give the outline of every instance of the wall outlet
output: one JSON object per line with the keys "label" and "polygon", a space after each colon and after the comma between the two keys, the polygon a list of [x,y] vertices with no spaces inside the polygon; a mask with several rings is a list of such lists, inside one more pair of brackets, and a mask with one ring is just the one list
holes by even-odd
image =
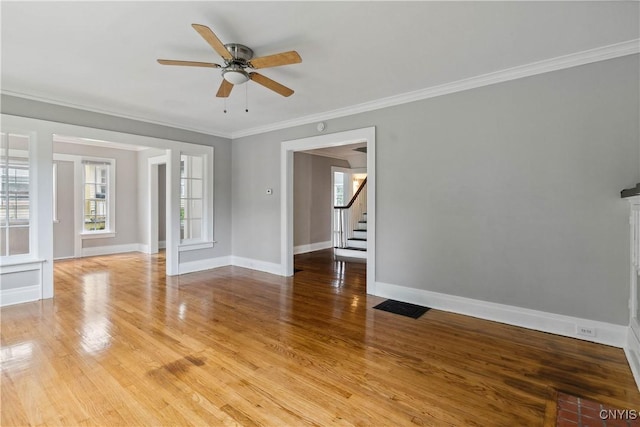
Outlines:
{"label": "wall outlet", "polygon": [[581,325],[577,325],[576,327],[576,331],[578,335],[580,335],[594,337],[596,336],[596,330],[594,327],[590,327]]}

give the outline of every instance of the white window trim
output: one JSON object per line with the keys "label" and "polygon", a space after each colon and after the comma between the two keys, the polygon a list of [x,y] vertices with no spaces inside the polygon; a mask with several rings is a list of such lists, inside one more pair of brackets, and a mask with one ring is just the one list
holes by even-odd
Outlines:
{"label": "white window trim", "polygon": [[[78,184],[81,196],[80,200],[82,207],[80,235],[82,239],[109,238],[115,237],[116,233],[116,224],[115,220],[116,212],[116,160],[112,158],[107,158],[83,156],[79,156],[81,171],[81,179]],[[84,161],[104,163],[109,163],[107,195],[107,203],[108,213],[105,230],[93,231],[84,230],[84,207],[85,203],[84,194],[85,181],[84,166]]]}
{"label": "white window trim", "polygon": [[57,186],[58,178],[58,164],[54,162],[52,166],[53,168],[52,180],[53,180],[52,187],[53,185],[53,198],[52,203],[53,215],[52,215],[54,223],[59,223],[58,214],[57,204],[58,198]]}
{"label": "white window trim", "polygon": [[[179,157],[183,155],[198,157],[202,158],[203,162],[203,202],[202,225],[202,237],[194,239],[181,240],[178,245],[178,251],[181,252],[212,248],[216,242],[213,239],[214,220],[213,203],[213,172],[214,156],[213,152],[205,153],[198,151],[187,150],[181,149]],[[178,176],[179,180],[182,177]]]}

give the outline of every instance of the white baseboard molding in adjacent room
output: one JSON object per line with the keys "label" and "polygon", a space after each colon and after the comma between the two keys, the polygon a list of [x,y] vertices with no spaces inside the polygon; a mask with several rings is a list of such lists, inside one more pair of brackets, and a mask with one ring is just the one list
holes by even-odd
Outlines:
{"label": "white baseboard molding in adjacent room", "polygon": [[319,242],[308,244],[303,245],[295,246],[293,250],[294,255],[311,252],[321,250],[328,249],[333,247],[332,241],[327,241],[323,242]]}
{"label": "white baseboard molding in adjacent room", "polygon": [[207,270],[225,266],[231,265],[230,257],[228,256],[219,257],[206,259],[179,263],[179,274],[183,274]]}
{"label": "white baseboard molding in adjacent room", "polygon": [[235,256],[231,256],[231,265],[256,270],[273,274],[278,275],[283,275],[283,268],[281,264],[279,264],[263,261],[240,257]]}
{"label": "white baseboard molding in adjacent room", "polygon": [[113,245],[96,247],[82,248],[82,257],[107,255],[123,253],[130,252],[146,252],[143,250],[145,245],[143,245],[136,243],[131,244]]}
{"label": "white baseboard molding in adjacent room", "polygon": [[[375,295],[383,297],[483,319],[550,333],[623,348],[627,346],[627,326],[613,324],[524,308],[451,295],[384,283],[376,282]],[[593,335],[578,334],[578,328],[589,329]]]}
{"label": "white baseboard molding in adjacent room", "polygon": [[158,244],[158,248],[161,249],[166,249],[166,241],[159,241]]}

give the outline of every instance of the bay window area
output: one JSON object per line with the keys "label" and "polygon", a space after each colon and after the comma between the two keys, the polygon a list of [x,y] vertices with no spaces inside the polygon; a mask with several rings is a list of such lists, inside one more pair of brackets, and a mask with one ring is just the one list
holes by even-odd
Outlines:
{"label": "bay window area", "polygon": [[30,183],[29,158],[29,137],[24,135],[2,133],[0,145],[0,257],[20,255],[26,255],[30,253]]}

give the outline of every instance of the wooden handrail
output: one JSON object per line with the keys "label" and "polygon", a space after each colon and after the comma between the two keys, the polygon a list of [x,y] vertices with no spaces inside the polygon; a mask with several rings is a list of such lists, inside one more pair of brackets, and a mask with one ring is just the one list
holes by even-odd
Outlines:
{"label": "wooden handrail", "polygon": [[363,189],[366,184],[367,180],[366,176],[365,178],[354,195],[353,196],[347,205],[343,206],[334,206],[334,209],[347,209],[351,207],[360,193]]}

